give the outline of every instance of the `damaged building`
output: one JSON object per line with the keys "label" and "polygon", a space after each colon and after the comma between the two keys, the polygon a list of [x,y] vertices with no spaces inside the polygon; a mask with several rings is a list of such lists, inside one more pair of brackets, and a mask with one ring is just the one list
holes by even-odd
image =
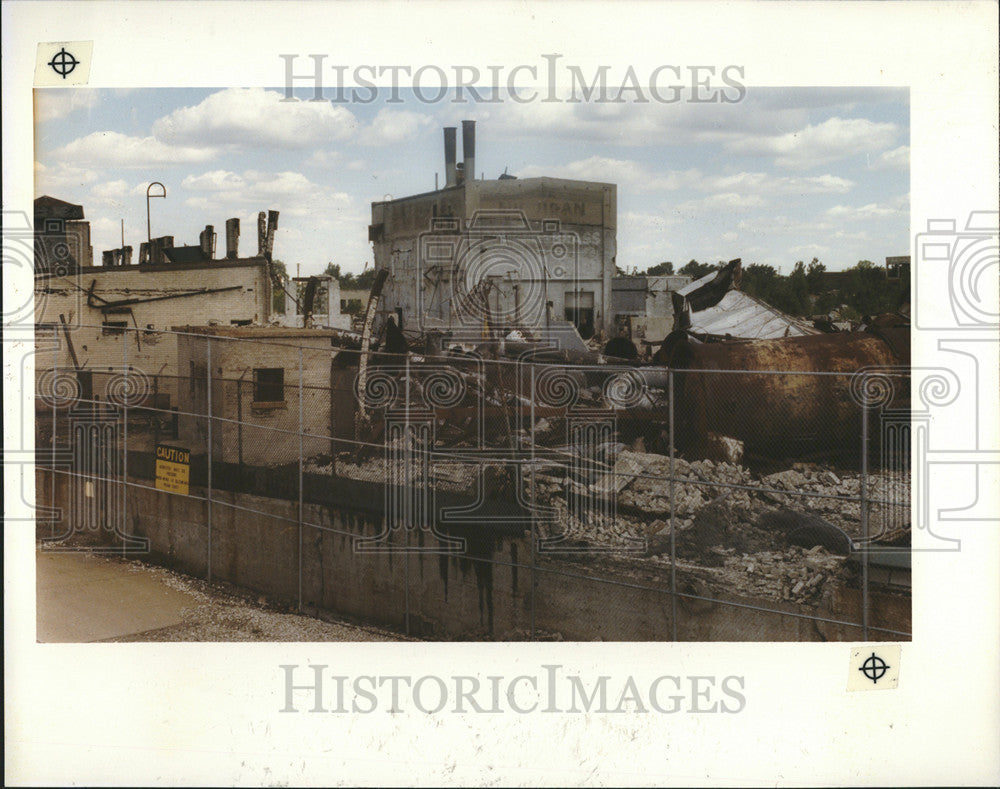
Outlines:
{"label": "damaged building", "polygon": [[[265,326],[285,317],[272,311],[274,288],[285,287],[272,267],[272,251],[278,220],[277,210],[258,214],[256,254],[240,256],[240,219],[234,218],[225,222],[225,253],[216,255],[216,229],[208,224],[200,234],[198,245],[175,245],[173,236],[162,236],[141,243],[137,262],[133,262],[132,246],[105,251],[98,266],[81,254],[79,266],[40,266],[35,277],[36,356],[35,366],[40,408],[84,400],[109,401],[126,390],[138,394],[133,404],[154,404],[168,415],[177,409],[179,386],[188,370],[178,367],[178,333],[171,328],[183,325],[229,327]],[[49,211],[55,202],[47,197],[36,202],[37,211]],[[82,208],[78,211],[59,208],[65,215],[82,216]],[[77,239],[89,235],[77,229]],[[285,300],[294,310],[295,299]]]}
{"label": "damaged building", "polygon": [[[49,339],[54,331],[60,340],[58,354],[41,355],[41,364],[65,369],[100,370],[121,365],[123,358],[150,374],[157,372],[176,375],[176,345],[157,333],[176,325],[264,325],[272,319],[273,281],[268,243],[277,227],[277,211],[272,211],[259,236],[256,255],[239,257],[239,219],[228,220],[225,257],[215,258],[215,228],[207,225],[197,246],[175,246],[170,235],[143,243],[138,263],[132,263],[131,246],[109,251],[103,255],[104,266],[82,265],[72,271],[38,270],[35,281],[36,323],[39,340]],[[127,332],[130,348],[123,357],[122,338]]]}
{"label": "damaged building", "polygon": [[388,269],[392,274],[383,293],[380,322],[391,316],[404,331],[421,332],[432,328],[457,335],[482,337],[484,331],[535,329],[569,323],[586,339],[601,331],[608,335],[613,331],[612,282],[615,269],[617,217],[616,185],[612,184],[543,177],[521,179],[505,174],[492,181],[476,175],[475,121],[463,121],[463,162],[456,162],[456,127],[444,129],[445,186],[430,193],[373,203],[370,231],[376,269]]}
{"label": "damaged building", "polygon": [[82,268],[93,266],[93,248],[91,244],[90,222],[85,220],[83,206],[70,203],[48,196],[41,196],[34,201],[35,255],[35,271],[40,274],[51,275],[67,274],[75,272]]}
{"label": "damaged building", "polygon": [[675,321],[674,308],[671,293],[689,284],[692,278],[684,275],[639,275],[617,275],[612,281],[612,298],[615,327],[614,336],[628,337],[635,345],[642,345],[647,351],[651,346],[660,344],[672,330]]}
{"label": "damaged building", "polygon": [[[329,277],[296,278],[286,317],[271,314],[273,225],[264,221],[258,257],[214,259],[214,232],[207,226],[198,246],[175,248],[170,238],[151,241],[134,267],[125,248],[106,257],[107,267],[80,267],[78,313],[71,312],[66,277],[43,277],[42,324],[66,335],[63,362],[79,373],[106,361],[89,347],[96,333],[121,353],[123,328],[132,327],[138,364],[155,364],[150,347],[172,357],[176,419],[168,435],[138,407],[121,416],[130,429],[114,436],[135,481],[132,527],[152,541],[154,557],[183,569],[260,591],[302,611],[356,616],[426,638],[677,640],[837,640],[910,635],[908,471],[909,384],[899,385],[873,406],[862,371],[908,368],[908,335],[880,330],[827,335],[741,291],[739,259],[693,282],[677,277],[615,277],[616,185],[546,178],[476,178],[474,124],[463,125],[464,162],[456,162],[457,129],[445,129],[445,184],[435,191],[371,205],[376,275],[359,332],[336,331],[340,291]],[[155,449],[163,439],[190,454],[190,496],[157,490]],[[656,346],[654,359],[612,351],[618,339]],[[155,311],[171,309],[170,334]]]}
{"label": "damaged building", "polygon": [[[178,326],[178,367],[187,373],[185,386],[179,387],[179,416],[178,439],[187,446],[208,446],[208,420],[197,415],[211,413],[218,421],[211,433],[211,452],[214,461],[241,466],[274,467],[298,462],[300,450],[299,433],[328,437],[331,433],[330,386],[330,364],[338,333],[321,328],[209,326]],[[326,440],[315,453],[330,455],[330,444]]]}
{"label": "damaged building", "polygon": [[286,311],[277,318],[280,325],[295,328],[325,328],[347,330],[351,329],[351,316],[344,311],[345,306],[339,281],[334,277],[326,275],[291,278],[285,302]]}

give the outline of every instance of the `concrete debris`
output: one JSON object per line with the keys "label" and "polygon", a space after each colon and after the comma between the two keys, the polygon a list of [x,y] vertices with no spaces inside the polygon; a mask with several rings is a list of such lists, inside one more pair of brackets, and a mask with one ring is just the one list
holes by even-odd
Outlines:
{"label": "concrete debris", "polygon": [[841,483],[840,479],[831,471],[823,471],[818,477],[818,481],[825,485],[839,486]]}
{"label": "concrete debris", "polygon": [[806,484],[808,480],[804,475],[793,469],[765,476],[762,481],[766,486],[774,489],[795,490],[799,489]]}
{"label": "concrete debris", "polygon": [[[851,575],[846,563],[852,541],[861,535],[860,504],[861,480],[857,474],[804,463],[759,478],[743,465],[707,460],[691,461],[667,456],[621,449],[614,456],[612,471],[600,471],[588,487],[551,468],[535,474],[538,503],[555,509],[555,519],[546,525],[545,536],[563,536],[573,547],[628,551],[636,560],[669,565],[672,557],[687,573],[699,567],[707,584],[736,593],[812,606],[821,604],[829,584],[841,584]],[[865,493],[869,511],[869,535],[905,539],[909,522],[909,481],[904,477],[881,473],[868,475]],[[569,502],[590,496],[605,498],[609,505],[599,516],[575,511]],[[614,517],[607,516],[612,500],[615,504]],[[677,531],[671,532],[671,508]]]}
{"label": "concrete debris", "polygon": [[744,456],[744,442],[737,439],[710,431],[706,434],[705,451],[706,458],[737,465],[742,464]]}
{"label": "concrete debris", "polygon": [[[515,475],[503,462],[410,464],[381,457],[358,462],[348,453],[335,461],[337,475],[369,481],[391,480],[472,495],[477,491],[489,498],[508,496],[520,484],[525,502],[534,499],[545,515],[536,522],[536,533],[556,547],[629,558],[636,562],[668,567],[672,560],[717,591],[810,606],[818,606],[833,593],[828,590],[852,577],[848,562],[852,543],[863,536],[860,498],[863,491],[868,513],[868,535],[897,545],[908,540],[910,485],[907,476],[883,472],[869,474],[864,485],[856,472],[806,463],[762,476],[737,463],[687,459],[634,451],[616,442],[602,447],[603,464],[579,464],[559,454],[528,463]],[[309,470],[330,473],[331,466],[314,466]],[[407,449],[401,442],[393,452]]]}
{"label": "concrete debris", "polygon": [[642,472],[644,468],[643,464],[634,457],[639,453],[620,451],[615,460],[613,472],[601,476],[589,487],[592,492],[608,495],[619,492],[635,480],[636,476]]}

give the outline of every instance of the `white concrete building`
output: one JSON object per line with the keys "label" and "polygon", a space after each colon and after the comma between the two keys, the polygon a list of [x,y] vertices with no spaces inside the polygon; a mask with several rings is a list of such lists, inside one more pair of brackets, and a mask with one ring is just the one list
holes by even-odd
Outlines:
{"label": "white concrete building", "polygon": [[486,329],[547,326],[554,322],[570,321],[585,339],[598,330],[613,330],[612,280],[615,269],[617,212],[615,184],[542,177],[522,179],[504,175],[497,180],[475,179],[475,123],[463,122],[464,163],[455,162],[455,128],[445,128],[446,186],[432,192],[372,204],[371,236],[376,269],[390,269],[381,302],[381,318],[394,314],[404,330],[438,329],[481,336]]}
{"label": "white concrete building", "polygon": [[306,459],[331,453],[330,436],[331,404],[330,389],[331,361],[337,350],[333,348],[331,330],[281,327],[210,327],[182,327],[178,342],[178,365],[187,375],[178,388],[179,424],[178,440],[196,456],[208,454],[208,419],[192,415],[209,413],[208,385],[211,378],[211,412],[214,417],[211,432],[212,462],[256,466],[280,466],[299,461],[300,432],[311,434],[302,440],[302,450]]}
{"label": "white concrete building", "polygon": [[262,247],[256,257],[238,258],[238,219],[227,222],[227,257],[213,260],[214,234],[208,226],[197,246],[174,247],[170,236],[144,242],[139,264],[130,264],[130,247],[102,255],[108,265],[42,266],[35,274],[36,353],[34,359],[38,389],[43,398],[57,385],[77,387],[84,398],[109,399],[105,389],[125,368],[172,405],[176,404],[177,338],[168,331],[179,325],[251,326],[268,324],[272,319],[272,284],[269,260]]}

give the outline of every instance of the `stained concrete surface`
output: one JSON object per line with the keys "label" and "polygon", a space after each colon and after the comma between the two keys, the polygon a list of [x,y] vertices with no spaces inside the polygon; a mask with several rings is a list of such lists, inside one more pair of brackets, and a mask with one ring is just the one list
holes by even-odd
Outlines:
{"label": "stained concrete surface", "polygon": [[171,588],[161,579],[141,571],[133,565],[78,551],[37,551],[36,556],[36,585],[37,603],[36,640],[45,643],[73,643],[98,641],[176,625],[183,621],[182,610],[198,603],[192,594]]}
{"label": "stained concrete surface", "polygon": [[298,641],[305,642],[410,640],[396,633],[342,622],[329,622],[280,611],[262,599],[248,597],[166,569],[138,561],[80,551],[36,551],[36,582],[37,600],[36,641],[43,643],[79,643],[99,641]]}

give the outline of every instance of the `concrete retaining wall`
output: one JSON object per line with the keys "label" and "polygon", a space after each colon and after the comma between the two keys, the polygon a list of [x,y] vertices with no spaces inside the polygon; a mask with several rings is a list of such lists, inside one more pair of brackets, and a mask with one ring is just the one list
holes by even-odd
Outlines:
{"label": "concrete retaining wall", "polygon": [[[527,638],[532,624],[542,634],[559,634],[564,640],[669,641],[672,637],[671,567],[595,556],[538,557],[532,573],[531,541],[521,535],[494,535],[487,540],[466,529],[466,551],[460,555],[413,551],[406,553],[359,550],[359,540],[381,531],[381,515],[371,502],[344,502],[335,507],[305,503],[300,528],[297,502],[215,489],[209,503],[200,487],[186,497],[153,490],[145,479],[127,489],[126,523],[129,531],[150,539],[150,560],[200,578],[208,577],[211,538],[211,577],[297,605],[306,613],[348,616],[429,638],[460,639]],[[797,641],[860,640],[861,627],[818,622],[809,616],[860,622],[859,595],[835,595],[834,610],[816,610],[791,604],[734,597],[706,588],[696,576],[678,570],[676,614],[679,641]],[[880,626],[909,630],[908,599],[897,599],[872,592],[872,639],[900,639],[874,630]],[[61,473],[55,475],[55,505],[66,507],[75,480]],[[51,473],[38,469],[37,501],[49,503]],[[408,534],[412,549],[437,545],[435,538],[418,531]],[[398,547],[405,531],[390,538]]]}

